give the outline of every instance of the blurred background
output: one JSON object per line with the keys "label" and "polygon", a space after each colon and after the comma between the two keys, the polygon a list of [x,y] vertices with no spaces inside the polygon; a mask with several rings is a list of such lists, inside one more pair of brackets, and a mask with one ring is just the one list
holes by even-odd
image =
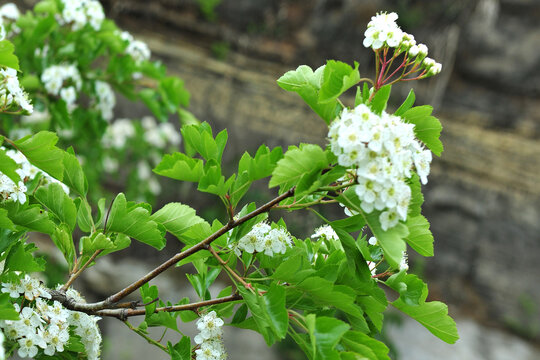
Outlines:
{"label": "blurred background", "polygon": [[[383,336],[392,349],[393,358],[402,360],[455,359],[540,359],[540,188],[540,0],[365,0],[101,0],[107,15],[136,37],[147,42],[155,58],[163,61],[172,73],[182,78],[191,94],[190,110],[200,120],[209,122],[215,130],[228,129],[227,161],[233,164],[245,149],[253,153],[262,142],[271,147],[310,142],[325,145],[326,126],[296,95],[280,90],[275,81],[284,73],[302,64],[319,67],[329,58],[351,63],[358,60],[363,77],[373,76],[373,56],[361,45],[368,20],[378,11],[396,11],[399,15],[398,24],[430,48],[430,57],[443,64],[443,72],[432,80],[413,83],[417,96],[417,104],[431,104],[443,125],[444,154],[433,161],[429,182],[424,188],[424,215],[430,220],[435,238],[435,258],[424,260],[410,255],[411,269],[429,282],[430,299],[448,302],[451,313],[457,320],[461,338],[455,346],[446,345],[414,322],[389,313]],[[86,277],[87,286],[104,295],[128,282],[117,275],[128,273],[131,279],[158,261],[143,248],[132,256],[98,264]],[[232,329],[225,329],[229,359],[303,359],[286,343],[268,350],[259,335]],[[104,332],[109,336],[103,359],[160,358],[161,354],[147,353],[149,346],[117,322],[105,322]],[[163,196],[162,201],[196,202],[198,211],[209,218],[220,211],[211,197],[194,197],[190,188],[181,185]],[[298,237],[308,236],[313,228],[321,224],[312,215],[300,214],[294,216],[291,232]],[[174,300],[190,294],[173,295],[186,288],[181,273],[171,272],[161,283]],[[115,117],[142,117],[144,109],[120,104]],[[409,91],[407,85],[394,86],[392,99],[399,105]],[[262,185],[254,196],[262,201],[269,196]],[[22,0],[21,6],[32,6],[33,0]]]}

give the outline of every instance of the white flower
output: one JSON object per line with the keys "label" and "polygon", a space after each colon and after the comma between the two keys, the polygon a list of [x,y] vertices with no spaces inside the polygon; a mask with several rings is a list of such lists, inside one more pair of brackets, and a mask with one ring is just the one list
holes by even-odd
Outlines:
{"label": "white flower", "polygon": [[15,4],[11,3],[6,3],[0,7],[0,17],[2,17],[11,20],[16,20],[20,17],[20,12]]}
{"label": "white flower", "polygon": [[401,262],[400,260],[399,269],[401,271],[406,271],[409,269],[408,262],[408,257],[406,253],[407,252],[403,252]]}
{"label": "white flower", "polygon": [[95,90],[97,97],[97,101],[95,105],[101,113],[102,117],[109,122],[113,116],[113,110],[116,103],[116,98],[114,93],[111,87],[108,83],[101,81],[95,81]]}
{"label": "white flower", "polygon": [[21,281],[22,287],[24,291],[24,295],[26,299],[31,301],[38,297],[52,298],[51,296],[43,287],[38,280],[30,277],[31,276],[26,275],[24,279]]}
{"label": "white flower", "polygon": [[24,292],[24,290],[20,283],[14,283],[9,282],[11,283],[2,283],[2,287],[1,292],[4,293],[9,293],[10,297],[17,298],[21,295],[19,294]]}
{"label": "white flower", "polygon": [[377,245],[378,241],[377,241],[376,237],[373,237],[372,235],[368,241],[369,244],[373,246]]}
{"label": "white flower", "polygon": [[388,210],[381,213],[379,217],[379,220],[381,224],[381,228],[385,231],[386,231],[391,228],[392,228],[397,224],[399,220],[399,216],[396,212],[392,210]]}
{"label": "white flower", "polygon": [[311,238],[317,238],[324,237],[327,239],[336,240],[340,239],[336,233],[330,225],[325,224],[316,229],[313,235],[311,235]]}
{"label": "white flower", "polygon": [[22,338],[18,340],[19,346],[20,346],[18,350],[18,355],[23,358],[27,357],[32,358],[37,355],[38,350],[37,343],[38,337],[34,335],[28,335],[24,338]]}
{"label": "white flower", "polygon": [[206,340],[207,339],[213,338],[221,336],[222,331],[221,327],[222,327],[224,323],[222,319],[218,318],[215,311],[211,311],[211,312],[207,314],[202,316],[197,322],[197,327],[200,332],[201,337]]}

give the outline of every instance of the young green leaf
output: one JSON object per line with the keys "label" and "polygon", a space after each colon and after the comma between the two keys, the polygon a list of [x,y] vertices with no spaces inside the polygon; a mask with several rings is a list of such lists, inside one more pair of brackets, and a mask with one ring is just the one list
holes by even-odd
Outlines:
{"label": "young green leaf", "polygon": [[19,62],[17,56],[14,55],[14,45],[10,41],[6,40],[2,40],[0,43],[0,67],[8,67],[19,71]]}
{"label": "young green leaf", "polygon": [[277,82],[280,87],[287,91],[297,92],[306,103],[314,111],[328,124],[335,119],[341,109],[341,107],[337,101],[338,100],[331,101],[323,104],[319,103],[319,91],[321,87],[324,66],[319,68],[314,72],[309,66],[301,65],[295,70],[289,71],[279,78]]}
{"label": "young green leaf", "polygon": [[12,271],[37,272],[45,270],[45,261],[42,259],[36,259],[31,253],[36,249],[32,246],[25,247],[23,243],[20,242],[12,247],[5,261],[5,269],[8,269]]}
{"label": "young green leaf", "polygon": [[86,196],[88,189],[88,183],[85,175],[80,164],[73,151],[71,147],[68,151],[64,153],[64,160],[63,158],[64,169],[63,182],[78,193],[79,195]]}
{"label": "young green leaf", "polygon": [[435,155],[440,156],[443,150],[443,145],[439,138],[442,128],[440,121],[431,115],[433,108],[428,105],[424,105],[411,108],[402,114],[402,118],[407,122],[415,125],[414,130],[416,137],[424,143]]}
{"label": "young green leaf", "polygon": [[[391,360],[388,355],[389,349],[385,344],[363,333],[356,331],[349,331],[344,334],[341,340],[341,343],[344,347],[358,355],[363,359],[376,360]],[[351,359],[358,359],[358,357],[354,357]]]}
{"label": "young green leaf", "polygon": [[182,235],[191,227],[199,223],[205,222],[205,220],[197,216],[195,210],[188,206],[180,203],[169,203],[151,215],[150,219],[164,226],[167,232],[173,234],[176,238],[181,239]]}
{"label": "young green leaf", "polygon": [[6,153],[4,149],[0,149],[0,173],[2,173],[8,177],[16,184],[21,181],[20,177],[16,171],[19,167],[17,163],[10,157]]}
{"label": "young green leaf", "polygon": [[407,97],[400,107],[395,111],[394,115],[399,116],[403,114],[413,106],[415,101],[415,96],[414,91],[415,90],[411,89]]}
{"label": "young green leaf", "polygon": [[64,157],[64,152],[55,146],[59,138],[53,132],[42,131],[32,136],[28,136],[16,141],[15,144],[18,150],[21,151],[32,164],[59,180],[62,180],[64,171],[63,161]]}
{"label": "young green leaf", "polygon": [[3,206],[8,210],[8,218],[16,225],[24,227],[30,230],[50,234],[54,233],[55,225],[49,218],[48,213],[44,211],[39,205],[34,205],[30,206],[26,205],[21,205],[18,203],[8,203]]}
{"label": "young green leaf", "polygon": [[52,183],[46,186],[39,187],[35,193],[34,196],[37,200],[63,223],[67,224],[71,232],[74,229],[77,217],[77,209],[72,199],[67,195],[59,184]]}
{"label": "young green leaf", "polygon": [[310,173],[317,170],[321,170],[329,165],[325,151],[320,146],[312,144],[301,144],[299,148],[291,146],[282,159],[278,161],[277,165],[272,174],[269,184],[270,188],[280,185],[287,189],[297,184],[306,173]]}
{"label": "young green leaf", "polygon": [[106,226],[107,231],[121,233],[126,235],[160,250],[165,246],[165,231],[158,227],[158,223],[151,219],[149,211],[141,206],[128,204],[124,194],[120,192],[115,199],[112,205]]}
{"label": "young green leaf", "polygon": [[181,340],[177,344],[173,346],[171,342],[168,342],[167,346],[169,353],[171,356],[171,360],[192,360],[191,353],[191,344],[190,337],[184,335]]}
{"label": "young green leaf", "polygon": [[195,159],[190,157],[185,154],[176,152],[178,153],[168,154],[164,156],[158,166],[153,170],[156,174],[183,181],[198,182],[201,178],[203,174],[203,161],[200,159]]}
{"label": "young green leaf", "polygon": [[375,93],[370,105],[372,111],[377,114],[380,114],[386,109],[391,90],[391,85],[386,85],[382,87]]}
{"label": "young green leaf", "polygon": [[335,360],[339,359],[339,354],[335,347],[340,341],[343,335],[349,330],[350,326],[344,322],[335,318],[321,316],[317,318],[315,314],[309,314],[305,318],[309,336],[311,341],[311,348],[312,354],[311,358],[315,360]]}
{"label": "young green leaf", "polygon": [[426,218],[421,215],[413,217],[408,217],[406,224],[409,230],[409,235],[405,239],[410,246],[418,253],[423,256],[434,256],[434,246],[433,248],[434,239],[432,234],[430,230],[430,225]]}
{"label": "young green leaf", "polygon": [[354,68],[347,64],[339,61],[329,60],[324,68],[323,77],[319,93],[318,101],[322,104],[334,101],[343,93],[358,83],[360,79],[360,74],[358,68],[359,64],[355,61]]}

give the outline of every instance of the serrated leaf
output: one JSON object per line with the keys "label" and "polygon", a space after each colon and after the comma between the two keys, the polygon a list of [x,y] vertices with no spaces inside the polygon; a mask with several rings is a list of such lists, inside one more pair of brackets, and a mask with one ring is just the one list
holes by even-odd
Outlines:
{"label": "serrated leaf", "polygon": [[277,165],[272,174],[269,184],[269,188],[281,185],[287,189],[297,184],[306,173],[310,173],[317,170],[321,170],[328,166],[328,162],[325,151],[320,146],[312,144],[301,144],[299,148],[291,146],[282,159],[278,161]]}
{"label": "serrated leaf", "polygon": [[55,146],[59,138],[53,132],[42,131],[32,136],[28,136],[14,142],[18,150],[25,155],[29,162],[59,180],[62,180],[64,171],[63,161],[64,157],[64,152]]}
{"label": "serrated leaf", "polygon": [[213,160],[218,164],[220,164],[224,149],[227,141],[228,135],[226,129],[216,135],[215,140],[212,134],[212,129],[208,123],[203,123],[199,125],[189,125],[182,127],[181,132],[186,146],[202,156],[206,161]]}
{"label": "serrated leaf", "polygon": [[421,215],[413,217],[408,217],[406,224],[409,230],[409,235],[405,238],[408,244],[418,253],[423,256],[434,256],[434,245],[433,247],[434,240],[433,236],[430,230],[430,225],[426,218]]}
{"label": "serrated leaf", "polygon": [[15,226],[8,216],[8,211],[5,209],[0,208],[0,229],[4,229],[15,230]]}
{"label": "serrated leaf", "polygon": [[150,219],[164,226],[167,231],[175,236],[176,238],[181,239],[182,235],[191,227],[199,223],[205,222],[205,220],[197,216],[195,210],[187,205],[179,203],[169,203],[151,215]]}
{"label": "serrated leaf", "polygon": [[339,353],[335,348],[345,333],[349,330],[350,326],[343,321],[333,318],[321,316],[316,318],[315,314],[308,314],[305,318],[311,343],[312,359],[315,360],[335,360],[339,359]]}
{"label": "serrated leaf", "polygon": [[277,82],[280,87],[287,91],[295,92],[302,97],[302,98],[310,108],[314,111],[328,124],[335,119],[341,109],[341,107],[336,100],[323,104],[319,104],[319,91],[321,87],[322,77],[324,70],[324,66],[319,68],[314,72],[309,66],[301,65],[295,70],[289,71],[279,78]]}
{"label": "serrated leaf", "polygon": [[249,154],[250,153],[245,152],[239,162],[238,169],[238,174],[242,174],[244,171],[247,172],[251,181],[262,179],[271,175],[278,162],[283,156],[283,152],[281,147],[276,147],[271,151],[266,145],[261,145],[257,151],[253,159]]}
{"label": "serrated leaf", "polygon": [[0,149],[0,175],[2,173],[8,177],[16,184],[21,181],[20,177],[16,171],[20,166],[10,157],[6,153],[4,149]]}
{"label": "serrated leaf", "polygon": [[176,152],[178,153],[168,154],[164,156],[158,166],[153,170],[156,174],[183,181],[198,182],[201,178],[203,174],[203,161],[200,159],[195,159],[190,157],[185,154]]}
{"label": "serrated leaf", "polygon": [[370,107],[373,112],[377,114],[380,114],[386,109],[388,100],[391,92],[391,85],[386,85],[378,89],[378,90],[373,97],[373,98],[370,104]]}
{"label": "serrated leaf", "polygon": [[15,271],[32,272],[39,272],[45,270],[45,262],[41,259],[37,259],[32,255],[32,251],[36,248],[32,248],[30,252],[26,249],[23,243],[20,242],[12,247],[5,261],[5,270]]}
{"label": "serrated leaf", "polygon": [[55,245],[60,251],[63,255],[71,270],[73,267],[76,256],[75,246],[73,241],[71,232],[67,225],[62,225],[55,228],[53,234],[51,234],[51,238]]}
{"label": "serrated leaf", "polygon": [[21,205],[18,203],[8,203],[3,206],[8,210],[8,215],[11,221],[16,225],[24,227],[31,230],[48,234],[53,234],[56,225],[49,219],[47,212],[43,211],[39,205],[34,205],[30,206],[26,205]]}
{"label": "serrated leaf", "polygon": [[92,231],[95,227],[92,216],[91,212],[91,208],[87,201],[79,197],[74,200],[74,202],[77,208],[77,223],[82,232],[88,233]]}
{"label": "serrated leaf", "polygon": [[74,229],[77,217],[77,209],[72,199],[65,193],[60,185],[56,183],[51,183],[46,186],[42,186],[38,188],[34,195],[35,198],[46,208],[62,222],[69,226],[70,232]]}
{"label": "serrated leaf", "polygon": [[408,230],[406,226],[400,222],[395,226],[385,231],[382,228],[379,220],[380,212],[375,210],[368,214],[363,211],[359,205],[359,200],[353,189],[349,189],[339,196],[338,200],[343,204],[362,215],[365,221],[378,241],[380,246],[383,250],[387,261],[393,268],[397,268],[403,256],[403,254],[406,249],[405,239],[408,234]]}
{"label": "serrated leaf", "polygon": [[329,60],[324,68],[322,84],[319,93],[318,101],[322,104],[334,101],[343,93],[358,83],[360,79],[360,74],[358,70],[359,63],[355,62],[354,64],[354,68],[347,64],[339,61]]}
{"label": "serrated leaf", "polygon": [[181,340],[177,344],[173,346],[169,341],[167,347],[172,360],[191,360],[191,342],[189,336],[183,336]]}
{"label": "serrated leaf", "polygon": [[386,285],[398,292],[400,294],[400,298],[398,298],[408,305],[415,306],[420,305],[423,301],[422,296],[423,298],[424,291],[427,291],[427,285],[417,276],[413,274],[408,274],[404,271],[402,271],[393,275],[385,281]]}
{"label": "serrated leaf", "polygon": [[10,295],[6,293],[2,293],[1,295],[0,293],[0,320],[19,320],[19,314],[15,309],[10,299]]}
{"label": "serrated leaf", "polygon": [[[387,346],[383,343],[366,334],[356,331],[349,331],[341,338],[341,344],[349,350],[354,351],[358,355],[362,356],[361,358],[372,360],[390,360],[388,354],[389,350]],[[358,359],[357,357],[352,359]]]}
{"label": "serrated leaf", "polygon": [[10,41],[6,40],[2,40],[0,43],[0,66],[4,67],[8,67],[19,71],[19,62],[17,56],[14,55],[14,45]]}
{"label": "serrated leaf", "polygon": [[124,193],[119,193],[112,204],[107,224],[107,231],[121,233],[160,250],[165,246],[164,232],[158,227],[158,223],[154,221],[150,218],[150,214],[148,210],[140,206],[132,206],[128,207]]}
{"label": "serrated leaf", "polygon": [[411,199],[409,204],[408,213],[408,217],[412,217],[417,216],[421,214],[421,208],[424,201],[424,197],[422,193],[421,185],[419,176],[414,172],[410,179],[407,179],[406,181],[411,190]]}
{"label": "serrated leaf", "polygon": [[435,155],[440,156],[443,150],[443,145],[439,138],[442,130],[442,126],[439,120],[431,115],[433,108],[428,105],[424,105],[411,108],[401,115],[404,121],[415,125],[414,130],[416,137],[424,143]]}
{"label": "serrated leaf", "polygon": [[448,307],[443,303],[437,301],[427,302],[417,306],[406,305],[402,300],[398,299],[391,304],[404,313],[416,320],[438,338],[450,344],[455,343],[459,338],[456,325],[453,319],[448,314]]}

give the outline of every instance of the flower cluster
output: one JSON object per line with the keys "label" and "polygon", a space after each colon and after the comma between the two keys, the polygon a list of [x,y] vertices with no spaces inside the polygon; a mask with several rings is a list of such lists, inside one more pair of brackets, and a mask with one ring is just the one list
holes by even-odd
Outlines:
{"label": "flower cluster", "polygon": [[394,48],[399,51],[407,51],[409,56],[416,59],[416,62],[422,63],[422,67],[426,70],[426,75],[430,76],[438,74],[442,69],[442,65],[427,57],[428,49],[426,45],[422,44],[417,45],[414,36],[403,31],[399,27],[396,22],[398,16],[395,12],[390,13],[380,13],[372,17],[364,34],[365,37],[363,43],[364,47],[371,47],[374,51],[384,47]]}
{"label": "flower cluster", "polygon": [[351,110],[345,108],[340,117],[331,124],[329,134],[331,149],[338,157],[338,163],[343,166],[355,168],[354,173],[357,180],[355,191],[361,201],[361,207],[367,213],[371,213],[374,209],[382,211],[379,218],[382,228],[386,230],[395,226],[399,220],[406,220],[408,208],[411,197],[411,191],[405,180],[412,176],[413,169],[418,173],[423,184],[427,183],[427,177],[429,173],[432,156],[430,151],[424,149],[414,136],[414,125],[403,122],[400,117],[391,115],[384,112],[380,115],[374,114],[364,103]]}
{"label": "flower cluster", "polygon": [[54,65],[45,69],[41,76],[41,80],[49,94],[57,96],[59,95],[66,103],[69,110],[73,110],[75,102],[77,99],[77,92],[81,89],[82,83],[80,73],[75,65]]}
{"label": "flower cluster", "polygon": [[253,226],[249,233],[241,238],[234,248],[235,253],[239,256],[241,255],[241,250],[250,253],[258,252],[263,253],[269,256],[273,256],[275,254],[285,254],[287,247],[291,247],[292,240],[290,235],[287,230],[281,227],[277,228],[273,228],[266,223],[262,222]]}
{"label": "flower cluster", "polygon": [[58,17],[58,22],[62,25],[70,24],[75,32],[76,31],[81,29],[88,24],[96,31],[100,29],[105,16],[102,5],[96,0],[62,0],[63,8],[60,19]]}
{"label": "flower cluster", "polygon": [[113,117],[113,110],[116,103],[116,98],[114,93],[111,87],[108,83],[101,81],[95,81],[95,87],[96,99],[95,106],[100,112],[102,116],[105,120],[110,121]]}
{"label": "flower cluster", "polygon": [[194,339],[199,346],[199,349],[195,350],[197,360],[225,360],[227,356],[221,339],[222,335],[222,327],[224,323],[222,319],[218,317],[215,311],[211,311],[211,312],[202,316],[197,322],[197,327],[200,332]]}
{"label": "flower cluster", "polygon": [[[44,300],[52,298],[46,290],[37,280],[26,275],[19,283],[2,283],[2,293],[9,293],[11,297],[18,298],[23,294],[25,299],[31,302],[33,306],[26,306],[21,309],[18,304],[14,304],[16,310],[19,314],[20,319],[0,321],[0,326],[7,339],[18,343],[18,356],[32,358],[36,356],[41,347],[44,354],[50,356],[65,350],[64,346],[70,341],[70,327],[74,328],[73,332],[80,337],[89,359],[99,359],[101,340],[101,335],[97,323],[100,318],[64,308],[57,300],[51,304]],[[65,294],[80,302],[85,302],[75,290],[69,289]]]}
{"label": "flower cluster", "polygon": [[16,183],[11,179],[0,171],[0,201],[14,201],[23,204],[26,202],[26,196],[27,188],[25,183],[34,179],[39,174],[41,173],[43,185],[50,183],[55,183],[60,184],[65,192],[69,195],[69,189],[66,185],[55,179],[48,174],[42,171],[30,163],[22,153],[16,150],[6,149],[4,147],[0,147],[1,150],[5,151],[6,155],[15,161],[20,167],[16,169],[16,172],[22,180]]}
{"label": "flower cluster", "polygon": [[313,235],[311,235],[311,238],[315,238],[317,239],[323,237],[326,239],[333,240],[339,240],[339,237],[331,226],[326,224],[321,226],[316,229]]}
{"label": "flower cluster", "polygon": [[0,112],[12,110],[19,107],[27,113],[33,113],[33,106],[30,101],[26,92],[24,92],[20,85],[17,75],[17,70],[10,68],[0,69]]}
{"label": "flower cluster", "polygon": [[135,61],[135,63],[139,64],[150,59],[151,54],[150,50],[147,45],[147,44],[139,40],[135,40],[131,34],[126,31],[120,33],[120,38],[128,44],[124,52],[128,55]]}

